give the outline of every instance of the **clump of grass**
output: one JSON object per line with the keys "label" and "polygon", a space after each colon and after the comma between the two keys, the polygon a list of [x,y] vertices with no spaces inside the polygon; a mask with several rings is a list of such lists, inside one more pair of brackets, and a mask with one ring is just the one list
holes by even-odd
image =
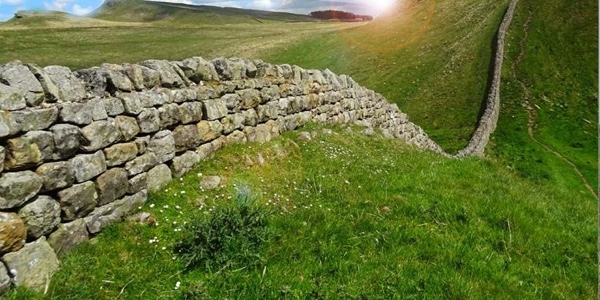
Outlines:
{"label": "clump of grass", "polygon": [[184,227],[184,233],[174,250],[185,263],[185,270],[189,271],[199,268],[203,268],[210,272],[219,271],[230,268],[255,266],[264,261],[263,257],[259,254],[261,246],[268,240],[272,232],[268,226],[269,211],[262,207],[257,205],[247,188],[242,188],[237,190],[235,201],[230,205],[218,207],[208,218],[196,216],[192,218],[189,224]]}

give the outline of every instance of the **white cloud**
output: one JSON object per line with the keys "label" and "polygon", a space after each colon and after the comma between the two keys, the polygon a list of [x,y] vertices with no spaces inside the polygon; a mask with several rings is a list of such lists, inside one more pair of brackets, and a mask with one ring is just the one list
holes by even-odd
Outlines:
{"label": "white cloud", "polygon": [[17,6],[22,4],[23,2],[23,0],[0,0],[0,4],[6,4],[12,6]]}
{"label": "white cloud", "polygon": [[74,0],[55,0],[52,2],[44,2],[44,7],[48,10],[61,11],[65,11],[68,4],[69,4]]}
{"label": "white cloud", "polygon": [[91,6],[83,7],[77,4],[75,4],[74,6],[73,4],[72,10],[73,14],[80,16],[89,14],[89,13],[93,11],[95,9]]}
{"label": "white cloud", "polygon": [[273,4],[271,0],[254,0],[256,1],[252,1],[249,6],[250,8],[263,9],[269,9],[273,8]]}

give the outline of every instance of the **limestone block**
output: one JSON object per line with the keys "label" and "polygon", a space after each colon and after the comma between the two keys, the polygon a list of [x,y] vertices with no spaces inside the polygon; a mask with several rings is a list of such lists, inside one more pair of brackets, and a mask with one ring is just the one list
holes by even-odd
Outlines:
{"label": "limestone block", "polygon": [[34,289],[41,290],[45,288],[53,273],[58,270],[59,264],[56,254],[47,242],[44,236],[34,242],[26,244],[23,248],[16,252],[12,252],[7,254],[2,258],[12,276],[13,283],[17,286],[21,286]]}
{"label": "limestone block", "polygon": [[187,150],[193,149],[199,146],[202,141],[200,136],[198,132],[198,127],[195,125],[184,125],[176,127],[173,133],[173,137],[175,145],[175,151],[180,152]]}
{"label": "limestone block", "polygon": [[240,95],[236,94],[226,94],[221,97],[224,101],[225,101],[227,109],[230,111],[235,111],[239,110],[239,105],[241,101]]}
{"label": "limestone block", "polygon": [[24,246],[27,235],[27,228],[24,222],[18,215],[14,213],[0,212],[0,254],[10,252],[16,251],[20,249]]}
{"label": "limestone block", "polygon": [[206,143],[197,148],[195,152],[199,157],[199,161],[201,161],[209,157],[216,150],[212,143]]}
{"label": "limestone block", "polygon": [[248,109],[253,108],[259,105],[261,101],[261,97],[259,91],[255,89],[247,89],[243,90],[237,91],[235,92],[240,96],[241,100],[241,108],[244,109]]}
{"label": "limestone block", "polygon": [[123,114],[125,111],[124,105],[120,99],[115,97],[107,97],[109,98],[104,98],[102,99],[104,106],[106,112],[108,116],[114,117]]}
{"label": "limestone block", "polygon": [[168,104],[158,108],[158,110],[160,121],[160,127],[161,129],[165,129],[170,127],[179,123],[179,107],[177,104],[171,103],[173,104]]}
{"label": "limestone block", "polygon": [[250,141],[255,141],[260,143],[264,143],[270,141],[272,138],[270,125],[269,127],[267,124],[260,124],[256,126],[255,139]]}
{"label": "limestone block", "polygon": [[60,122],[70,123],[78,125],[85,125],[90,124],[93,120],[92,113],[93,115],[93,107],[84,103],[62,103],[59,118]]}
{"label": "limestone block", "polygon": [[28,131],[41,130],[45,129],[49,127],[57,121],[58,115],[58,108],[54,107],[49,107],[49,108],[27,109],[29,110],[16,111],[12,113],[15,120],[21,127],[23,131]]}
{"label": "limestone block", "polygon": [[182,177],[185,173],[193,168],[200,160],[200,155],[192,151],[188,151],[183,154],[174,158],[172,162],[171,167],[172,174],[174,178],[178,178]]}
{"label": "limestone block", "polygon": [[220,185],[222,181],[221,177],[212,175],[214,176],[207,176],[203,177],[200,183],[200,188],[203,190],[211,190],[219,188]]}
{"label": "limestone block", "polygon": [[247,138],[243,132],[238,130],[237,130],[226,136],[225,144],[227,146],[235,144],[242,144],[247,143]]}
{"label": "limestone block", "polygon": [[69,160],[70,165],[74,171],[76,181],[79,183],[89,180],[103,173],[107,169],[105,157],[103,151],[98,151],[92,154],[80,154]]}
{"label": "limestone block", "polygon": [[50,160],[53,156],[55,152],[55,148],[53,134],[47,131],[31,131],[22,136],[27,139],[32,143],[36,145],[40,152],[42,157],[42,161],[46,160]]}
{"label": "limestone block", "polygon": [[213,87],[201,86],[197,88],[197,100],[205,100],[214,99],[218,97],[218,94]]}
{"label": "limestone block", "polygon": [[18,89],[4,84],[0,82],[0,110],[6,110],[10,111],[23,109],[28,105],[25,98]]}
{"label": "limestone block", "polygon": [[55,162],[53,163],[47,163],[40,166],[36,169],[35,173],[41,177],[43,183],[42,192],[46,192],[51,191],[58,189],[67,187],[73,184],[75,180],[74,172],[70,163],[68,162]]}
{"label": "limestone block", "polygon": [[200,57],[193,57],[184,60],[184,61],[177,63],[187,78],[196,83],[200,83],[202,81],[216,81],[220,79],[217,73],[213,64],[207,61]]}
{"label": "limestone block", "polygon": [[171,181],[172,177],[171,170],[166,164],[162,164],[153,168],[148,172],[148,176],[146,179],[146,185],[148,186],[148,190],[152,192],[157,191]]}
{"label": "limestone block", "polygon": [[139,65],[140,69],[141,69],[145,87],[150,89],[155,87],[160,86],[161,82],[160,81],[160,73],[157,71],[147,67]]}
{"label": "limestone block", "polygon": [[51,80],[58,88],[60,96],[60,101],[71,102],[76,102],[85,98],[86,96],[86,91],[82,82],[71,72],[69,68],[60,66],[48,66],[43,69],[48,76]]}
{"label": "limestone block", "polygon": [[59,203],[49,196],[38,196],[34,201],[21,208],[18,213],[21,218],[24,222],[27,228],[27,237],[30,239],[35,239],[52,232],[55,227],[60,223],[60,214],[61,212]]}
{"label": "limestone block", "polygon": [[167,61],[163,60],[147,60],[140,63],[140,65],[147,67],[158,72],[160,78],[160,82],[163,87],[170,88],[174,88],[184,86],[184,81],[175,70],[171,64]]}
{"label": "limestone block", "polygon": [[140,155],[145,153],[147,149],[147,147],[150,141],[150,136],[143,136],[139,137],[136,137],[134,141],[138,149],[138,154],[140,154]]}
{"label": "limestone block", "polygon": [[164,164],[160,164],[148,171],[147,180],[147,187],[149,191],[157,191],[163,187],[171,181],[172,175],[171,171],[168,166]]}
{"label": "limestone block", "polygon": [[27,64],[27,66],[34,75],[41,85],[45,96],[45,102],[61,102],[62,100],[60,97],[60,92],[58,88],[52,81],[48,75],[43,69],[38,66],[34,64]]}
{"label": "limestone block", "polygon": [[98,205],[104,205],[110,203],[119,198],[125,195],[129,189],[129,183],[126,169],[119,168],[115,168],[107,171],[98,177],[95,181],[98,194]]}
{"label": "limestone block", "polygon": [[[141,66],[133,64],[123,64],[120,70],[123,74],[127,76],[133,85],[136,90],[142,90],[145,86],[145,82],[144,73]],[[150,88],[156,85],[151,83],[152,79],[149,78],[147,78],[148,87]],[[156,73],[156,77],[154,79],[157,84],[159,79],[157,72],[150,70]],[[145,74],[148,75],[150,74]]]}
{"label": "limestone block", "polygon": [[183,89],[173,90],[172,93],[172,98],[174,103],[181,103],[191,101],[193,101],[197,99],[197,90],[192,88],[186,88],[188,89]]}
{"label": "limestone block", "polygon": [[147,190],[143,190],[133,195],[128,196],[107,205],[96,208],[89,216],[84,219],[89,232],[92,234],[96,234],[111,223],[123,220],[130,213],[139,206],[145,203],[147,199]]}
{"label": "limestone block", "polygon": [[55,149],[54,160],[60,160],[69,158],[76,154],[79,149],[81,139],[83,139],[79,127],[73,125],[63,124],[57,124],[49,128],[53,135]]}
{"label": "limestone block", "polygon": [[142,110],[142,112],[137,116],[137,121],[142,133],[152,133],[158,131],[160,128],[160,118],[159,111],[155,108],[147,108]]}
{"label": "limestone block", "polygon": [[1,146],[0,147],[0,174],[4,169],[4,164],[6,153],[5,148]]}
{"label": "limestone block", "polygon": [[85,223],[83,219],[78,219],[69,223],[59,224],[57,230],[48,237],[48,242],[55,252],[58,257],[61,258],[81,244],[89,240],[89,234]]}
{"label": "limestone block", "polygon": [[4,111],[0,111],[0,138],[5,137],[10,135],[14,135],[21,131],[22,127],[21,126],[15,119],[12,113]]}
{"label": "limestone block", "polygon": [[105,108],[103,99],[99,97],[88,100],[85,104],[90,107],[92,114],[92,119],[95,121],[104,120],[108,118],[108,116],[107,112]]}
{"label": "limestone block", "polygon": [[203,108],[201,102],[187,102],[179,105],[179,118],[182,124],[196,123],[202,120],[203,114]]}
{"label": "limestone block", "polygon": [[164,130],[155,134],[151,139],[147,147],[147,151],[155,154],[157,158],[159,163],[163,163],[168,161],[172,159],[175,155],[175,141],[172,132],[168,130]]}
{"label": "limestone block", "polygon": [[212,60],[212,62],[218,75],[219,75],[220,79],[225,81],[232,80],[237,80],[242,79],[246,77],[246,66],[243,61],[239,59],[234,59],[219,58]]}
{"label": "limestone block", "polygon": [[158,107],[170,102],[172,102],[166,99],[170,99],[170,90],[155,89],[150,90],[138,93],[137,95],[140,101],[140,105],[145,108]]}
{"label": "limestone block", "polygon": [[133,90],[135,88],[133,83],[123,71],[123,67],[119,65],[113,64],[107,64],[105,63],[100,66],[106,70],[104,75],[107,79],[108,91],[112,92],[116,90],[128,92]]}
{"label": "limestone block", "polygon": [[221,118],[227,115],[228,109],[227,110],[226,100],[222,98],[218,99],[214,99],[202,101],[203,105],[203,113],[207,120],[216,120]]}
{"label": "limestone block", "polygon": [[106,120],[96,121],[85,127],[81,129],[81,133],[86,140],[88,141],[88,145],[82,145],[81,147],[84,151],[89,152],[95,151],[106,147],[122,139],[122,135],[120,130],[118,128],[115,119],[110,118]]}
{"label": "limestone block", "polygon": [[141,173],[129,179],[129,188],[127,193],[130,194],[134,194],[139,192],[147,188],[147,173]]}
{"label": "limestone block", "polygon": [[123,138],[123,140],[128,141],[132,140],[140,131],[140,127],[139,127],[135,118],[126,116],[117,116],[115,119],[116,125]]}
{"label": "limestone block", "polygon": [[281,96],[280,92],[279,87],[274,85],[275,86],[270,86],[262,88],[260,92],[260,96],[261,100],[260,103],[263,104],[270,101],[278,100]]}
{"label": "limestone block", "polygon": [[29,171],[17,172],[3,173],[0,177],[0,209],[9,209],[18,207],[32,198],[38,193],[42,186],[42,178],[33,172]]}
{"label": "limestone block", "polygon": [[18,90],[25,99],[29,106],[36,106],[43,102],[44,98],[44,92],[40,83],[35,76],[26,65],[23,64],[19,61],[14,61],[0,66],[0,81]]}
{"label": "limestone block", "polygon": [[117,144],[103,150],[105,155],[106,165],[110,167],[121,165],[127,162],[133,160],[137,156],[138,152],[138,148],[135,142]]}
{"label": "limestone block", "polygon": [[256,127],[247,126],[243,128],[243,133],[246,135],[248,142],[255,142],[257,138],[256,135]]}
{"label": "limestone block", "polygon": [[246,77],[251,78],[253,78],[257,76],[258,72],[258,70],[256,66],[252,61],[246,60],[245,59],[246,76]]}
{"label": "limestone block", "polygon": [[125,168],[127,171],[129,176],[137,175],[137,174],[148,171],[153,167],[159,163],[157,156],[154,153],[148,152],[126,163]]}
{"label": "limestone block", "polygon": [[38,147],[29,137],[21,136],[21,137],[10,139],[6,142],[6,157],[4,163],[4,168],[8,170],[19,170],[33,167],[41,163],[43,159],[42,153]]}
{"label": "limestone block", "polygon": [[106,69],[99,67],[93,67],[91,68],[79,70],[75,72],[76,77],[79,78],[86,88],[90,92],[92,96],[97,97],[103,97],[107,91]]}
{"label": "limestone block", "polygon": [[236,113],[238,114],[230,114],[224,117],[221,121],[221,122],[223,126],[223,134],[227,135],[237,129],[243,129],[243,124],[245,119],[243,115],[240,113]]}
{"label": "limestone block", "polygon": [[258,115],[254,109],[250,109],[248,110],[242,111],[241,113],[244,119],[243,121],[243,125],[248,126],[256,126],[258,123]]}
{"label": "limestone block", "polygon": [[12,284],[11,279],[6,268],[4,264],[0,262],[0,295],[1,295],[5,293],[11,288]]}
{"label": "limestone block", "polygon": [[141,113],[143,109],[139,95],[135,93],[119,93],[117,98],[121,99],[122,104],[126,113],[130,115],[137,115]]}
{"label": "limestone block", "polygon": [[202,121],[197,124],[198,130],[198,134],[201,140],[201,142],[207,142],[213,140],[217,138],[221,135],[223,128],[222,124],[218,121]]}
{"label": "limestone block", "polygon": [[273,120],[277,118],[279,114],[279,101],[271,101],[263,105],[259,105],[256,109],[256,111],[258,116],[259,122],[265,122],[269,120]]}
{"label": "limestone block", "polygon": [[59,202],[61,207],[62,215],[62,219],[68,221],[72,221],[78,218],[84,217],[92,211],[96,205],[98,197],[94,183],[89,181],[75,185],[69,188],[62,190],[58,193]]}

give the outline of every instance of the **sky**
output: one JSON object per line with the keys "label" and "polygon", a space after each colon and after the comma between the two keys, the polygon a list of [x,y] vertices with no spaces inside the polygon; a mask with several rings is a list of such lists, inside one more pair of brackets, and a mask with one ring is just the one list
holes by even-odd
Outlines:
{"label": "sky", "polygon": [[[306,14],[312,11],[319,10],[334,9],[348,11],[361,14],[377,15],[385,10],[394,0],[339,0],[335,1],[321,0],[159,0],[163,2],[171,2],[201,5],[209,5],[225,7],[234,7],[267,10],[283,11]],[[19,10],[48,10],[61,11],[76,15],[86,15],[102,5],[105,0],[0,0],[0,21],[4,21],[12,18],[15,12]]]}

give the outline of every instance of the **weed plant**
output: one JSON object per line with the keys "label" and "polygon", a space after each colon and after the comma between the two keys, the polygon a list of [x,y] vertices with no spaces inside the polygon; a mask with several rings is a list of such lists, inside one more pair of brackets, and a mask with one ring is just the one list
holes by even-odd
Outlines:
{"label": "weed plant", "polygon": [[247,189],[239,189],[235,198],[230,205],[226,205],[216,208],[210,216],[193,216],[189,224],[183,227],[183,235],[180,242],[176,245],[174,251],[185,263],[185,270],[189,271],[198,268],[211,272],[240,267],[246,267],[251,268],[259,265],[264,262],[264,258],[260,255],[260,250],[271,235],[271,231],[268,225],[269,212],[258,204],[251,198],[250,193]]}

